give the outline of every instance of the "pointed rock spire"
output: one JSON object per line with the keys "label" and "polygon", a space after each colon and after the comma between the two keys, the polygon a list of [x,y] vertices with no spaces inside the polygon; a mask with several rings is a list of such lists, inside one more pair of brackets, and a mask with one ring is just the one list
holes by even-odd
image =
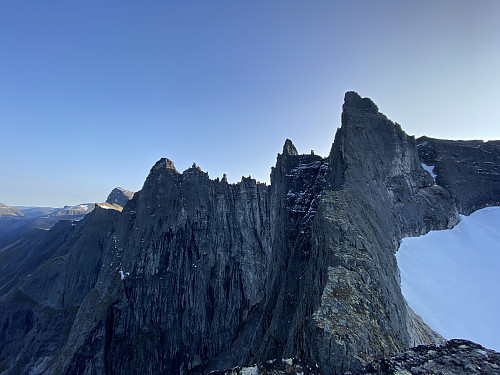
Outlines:
{"label": "pointed rock spire", "polygon": [[362,111],[378,113],[378,108],[376,104],[372,100],[368,98],[363,98],[357,93],[353,91],[348,91],[345,95],[344,100],[343,111]]}
{"label": "pointed rock spire", "polygon": [[283,149],[283,155],[298,155],[298,151],[297,150],[290,139],[286,139]]}
{"label": "pointed rock spire", "polygon": [[175,171],[176,173],[177,171],[173,162],[167,158],[161,158],[152,168],[150,173],[156,171],[166,169],[170,169]]}

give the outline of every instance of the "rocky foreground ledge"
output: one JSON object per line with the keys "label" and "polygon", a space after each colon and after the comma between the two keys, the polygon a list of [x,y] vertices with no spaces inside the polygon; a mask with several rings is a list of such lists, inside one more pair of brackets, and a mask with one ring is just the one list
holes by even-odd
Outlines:
{"label": "rocky foreground ledge", "polygon": [[262,364],[257,364],[252,366],[236,367],[232,369],[224,371],[215,371],[208,373],[211,375],[278,375],[282,374],[311,375],[321,375],[320,368],[316,365],[307,364],[300,360],[295,358],[289,358],[287,359],[282,359],[270,360]]}
{"label": "rocky foreground ledge", "polygon": [[[500,353],[485,348],[478,344],[465,340],[455,339],[446,342],[443,346],[429,345],[421,345],[413,348],[403,353],[373,362],[358,372],[346,372],[345,375],[427,375],[431,374],[450,375],[465,375],[474,374],[495,375],[500,374]],[[307,364],[294,358],[269,361],[263,364],[245,367],[238,367],[230,370],[219,372],[211,372],[210,375],[277,375],[281,374],[312,375],[320,374],[319,368],[315,365]]]}
{"label": "rocky foreground ledge", "polygon": [[456,375],[479,374],[500,374],[500,353],[485,348],[478,344],[465,340],[455,339],[446,342],[444,346],[426,345],[421,345],[411,349],[401,354],[382,359],[369,365],[356,375],[367,374],[375,374],[379,375],[386,374],[411,375],[428,374]]}

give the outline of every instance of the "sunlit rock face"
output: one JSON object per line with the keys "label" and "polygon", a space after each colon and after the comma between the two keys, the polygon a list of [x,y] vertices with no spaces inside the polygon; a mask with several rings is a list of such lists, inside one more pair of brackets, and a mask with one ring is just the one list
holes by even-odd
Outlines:
{"label": "sunlit rock face", "polygon": [[134,193],[134,192],[124,189],[120,187],[117,187],[112,190],[108,196],[105,202],[111,205],[115,204],[119,206],[124,207],[127,202],[133,197]]}
{"label": "sunlit rock face", "polygon": [[[416,344],[441,342],[441,338],[431,331],[407,306],[401,294],[395,254],[401,238],[453,226],[458,220],[458,211],[450,194],[422,168],[416,141],[378,111],[373,102],[353,92],[346,93],[341,128],[337,131],[330,155],[325,158],[312,154],[299,154],[291,141],[287,140],[271,173],[270,186],[245,177],[237,184],[228,184],[226,179],[212,179],[195,165],[180,174],[169,159],[158,160],[141,188],[120,212],[99,206],[82,221],[67,228],[68,238],[54,250],[54,256],[10,291],[0,303],[0,333],[1,361],[9,373],[88,374],[198,374],[282,358],[297,358],[316,365],[321,373],[340,373],[361,368],[371,360],[403,350]],[[36,337],[41,348],[26,350],[15,359],[12,353],[29,346],[26,337]],[[65,317],[55,327],[53,311]],[[21,310],[21,320],[13,318]],[[41,345],[50,340],[50,346]]]}

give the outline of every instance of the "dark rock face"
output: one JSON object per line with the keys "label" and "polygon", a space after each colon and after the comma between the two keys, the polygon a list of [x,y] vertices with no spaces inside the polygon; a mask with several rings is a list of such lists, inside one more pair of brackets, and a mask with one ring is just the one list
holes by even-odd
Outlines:
{"label": "dark rock face", "polygon": [[451,194],[460,212],[467,215],[478,209],[488,206],[500,205],[500,141],[458,141],[442,140],[426,137],[422,137],[417,140],[419,153],[423,163],[434,167],[434,172],[437,176],[436,183],[446,188]]}
{"label": "dark rock face", "polygon": [[46,235],[62,240],[50,250],[33,273],[21,275],[0,300],[0,368],[7,374],[130,374],[197,374],[280,358],[298,358],[318,366],[322,374],[358,370],[371,361],[417,345],[443,342],[407,307],[400,290],[395,254],[401,238],[453,226],[459,220],[454,198],[422,168],[416,141],[380,113],[372,101],[349,91],[345,98],[342,120],[329,156],[299,155],[291,140],[287,140],[271,174],[271,186],[244,177],[239,184],[228,184],[226,178],[213,180],[195,165],[180,174],[169,159],[162,159],[154,165],[142,189],[119,212],[99,205],[81,221]]}
{"label": "dark rock face", "polygon": [[409,374],[418,375],[434,374],[453,375],[467,375],[477,374],[492,375],[500,373],[500,353],[489,350],[477,344],[464,340],[451,340],[442,346],[436,346],[432,345],[428,346],[418,346],[399,355],[387,358],[374,362],[355,375],[366,375],[370,374],[377,375],[387,375],[398,374],[405,375]]}
{"label": "dark rock face", "polygon": [[428,330],[421,330],[413,314],[409,312],[400,293],[398,272],[394,254],[402,237],[424,233],[429,230],[447,228],[458,222],[458,214],[445,189],[433,185],[430,176],[421,168],[414,138],[406,135],[397,124],[390,122],[369,99],[361,99],[356,93],[347,93],[342,116],[342,126],[337,132],[329,159],[330,166],[326,188],[323,192],[314,229],[313,240],[317,245],[318,256],[325,254],[321,264],[326,267],[320,308],[313,313],[313,320],[316,325],[314,357],[326,371],[334,373],[355,369],[375,358],[397,352],[415,344],[425,337],[432,340],[440,340]]}

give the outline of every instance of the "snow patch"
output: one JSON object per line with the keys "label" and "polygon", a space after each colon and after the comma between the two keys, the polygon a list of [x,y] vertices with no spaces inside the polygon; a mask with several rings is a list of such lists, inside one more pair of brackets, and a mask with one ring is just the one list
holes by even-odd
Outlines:
{"label": "snow patch", "polygon": [[78,204],[78,205],[67,207],[69,206],[65,206],[62,210],[68,211],[72,209],[80,209],[87,210],[89,209],[89,205],[87,204]]}
{"label": "snow patch", "polygon": [[259,373],[257,365],[252,367],[243,367],[241,370],[241,375],[258,375]]}
{"label": "snow patch", "polygon": [[432,177],[435,183],[436,181],[436,179],[437,175],[433,172],[435,166],[430,166],[423,163],[421,165]]}
{"label": "snow patch", "polygon": [[290,366],[294,365],[293,364],[293,358],[290,358],[286,359],[281,360],[286,364]]}
{"label": "snow patch", "polygon": [[475,212],[469,216],[461,216],[461,222],[450,230],[432,231],[423,236],[403,239],[396,256],[400,270],[402,293],[411,307],[428,325],[447,339],[461,338],[470,340],[500,352],[500,324],[498,318],[500,307],[500,273],[497,268],[500,263],[500,207],[489,207]]}

